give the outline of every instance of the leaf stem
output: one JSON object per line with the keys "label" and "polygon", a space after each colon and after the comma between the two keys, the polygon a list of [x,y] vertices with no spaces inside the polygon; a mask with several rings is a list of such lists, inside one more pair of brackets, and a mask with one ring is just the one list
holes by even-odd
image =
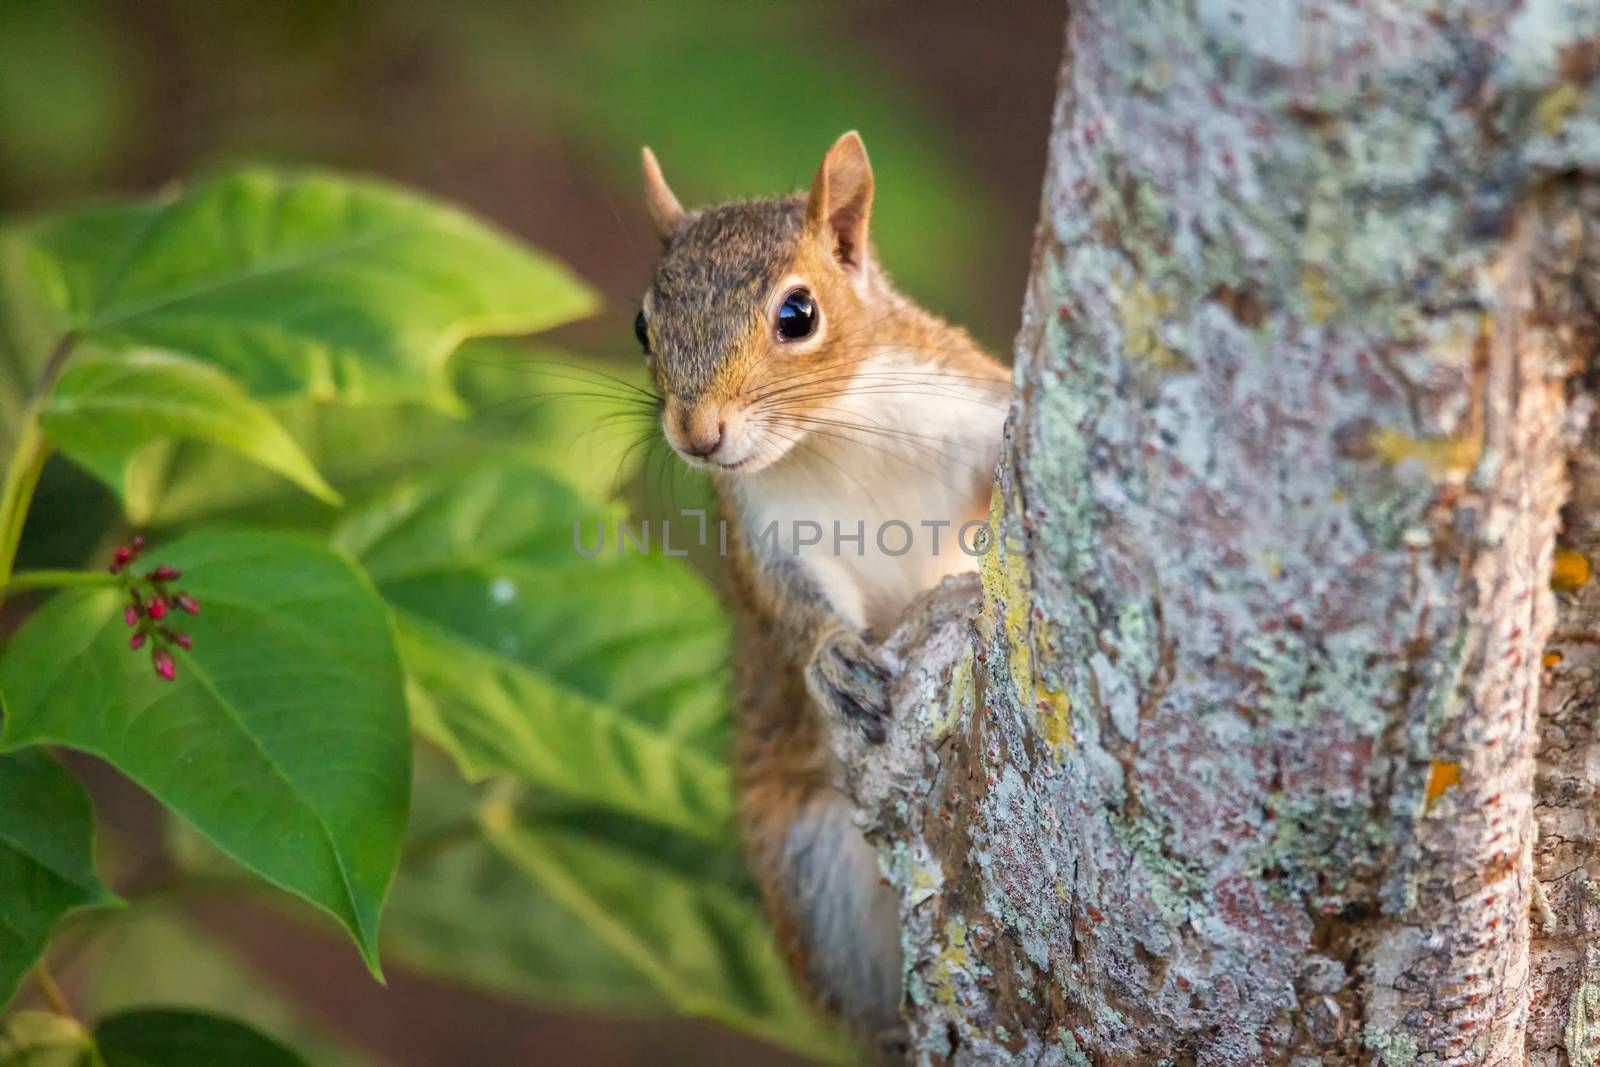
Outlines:
{"label": "leaf stem", "polygon": [[0,582],[8,582],[19,546],[28,508],[49,452],[49,445],[39,425],[37,404],[30,404],[16,448],[0,489]]}
{"label": "leaf stem", "polygon": [[40,569],[14,573],[0,588],[0,594],[9,594],[45,588],[80,588],[115,587],[118,583],[118,577],[108,572],[50,569]]}
{"label": "leaf stem", "polygon": [[45,959],[40,958],[34,968],[34,978],[46,1002],[53,1013],[62,1017],[76,1021],[76,1016],[64,993],[55,979]]}
{"label": "leaf stem", "polygon": [[75,345],[76,333],[69,331],[60,338],[48,359],[24,414],[22,427],[0,488],[0,602],[9,583],[32,498],[50,451],[50,445],[41,425],[40,416],[56,379]]}
{"label": "leaf stem", "polygon": [[93,1036],[72,1008],[63,991],[55,979],[45,959],[41,957],[33,968],[34,979],[51,1013],[72,1023],[83,1036],[84,1044],[82,1050],[87,1057],[81,1061],[91,1067],[107,1067],[105,1058]]}

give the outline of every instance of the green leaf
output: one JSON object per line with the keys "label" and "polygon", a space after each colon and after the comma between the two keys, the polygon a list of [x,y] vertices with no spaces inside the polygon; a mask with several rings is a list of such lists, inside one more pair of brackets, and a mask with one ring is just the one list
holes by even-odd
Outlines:
{"label": "green leaf", "polygon": [[56,1014],[40,1012],[17,1012],[0,1019],[0,1064],[4,1067],[101,1067],[95,1060],[93,1039],[76,1021]]}
{"label": "green leaf", "polygon": [[[434,472],[497,460],[531,464],[599,499],[610,495],[632,475],[645,451],[633,446],[654,422],[622,399],[626,387],[606,382],[602,375],[623,372],[566,352],[486,339],[467,344],[452,368],[457,385],[479,415],[465,421],[416,405],[353,407],[296,398],[270,402],[268,409],[306,449],[319,470],[353,498],[370,497],[420,468]],[[282,521],[303,528],[321,528],[331,522],[326,510],[292,490],[283,480],[227,451],[181,444],[174,448],[150,450],[136,458],[126,507],[135,524],[166,526],[221,514],[246,515],[253,524]]]}
{"label": "green leaf", "polygon": [[536,468],[494,467],[414,486],[349,516],[337,535],[338,544],[358,556],[399,618],[402,655],[412,684],[417,727],[454,755],[469,778],[508,773],[534,784],[704,836],[726,836],[731,813],[731,775],[726,761],[728,621],[708,588],[675,560],[607,552],[589,559],[573,548],[574,522],[589,541],[604,519],[613,545],[619,510],[600,508]]}
{"label": "green leaf", "polygon": [[510,773],[524,781],[692,832],[719,838],[726,832],[730,816],[731,774],[721,759],[621,713],[615,706],[579,697],[547,676],[402,618],[400,650],[409,675],[420,690],[412,700],[417,729],[451,753],[469,780]]}
{"label": "green leaf", "polygon": [[24,624],[0,660],[7,709],[0,749],[47,742],[94,753],[117,766],[244,866],[330,913],[350,930],[375,973],[379,913],[398,859],[408,803],[410,751],[400,672],[387,612],[363,576],[344,559],[314,542],[284,535],[241,531],[195,535],[147,553],[146,560],[180,568],[182,585],[201,603],[198,617],[175,616],[193,638],[193,653],[177,652],[178,680],[165,683],[152,672],[147,654],[129,652],[119,591],[85,590],[60,593]]}
{"label": "green leaf", "polygon": [[0,1008],[11,999],[23,977],[44,951],[53,928],[65,913],[75,908],[116,904],[116,900],[101,882],[93,863],[93,816],[87,795],[71,774],[40,750],[0,754]]}
{"label": "green leaf", "polygon": [[310,1017],[310,1012],[286,997],[231,948],[227,941],[191,921],[178,900],[147,900],[116,915],[115,921],[99,926],[76,970],[85,977],[75,1002],[87,1017],[99,1018],[155,1004],[236,1016],[242,1022],[283,1039],[318,1067],[373,1067],[371,1061],[359,1057]]}
{"label": "green leaf", "polygon": [[139,1009],[103,1018],[91,1036],[74,1020],[44,1013],[19,1013],[0,1023],[0,1063],[7,1067],[243,1067],[306,1067],[306,1061],[282,1044],[235,1020],[199,1012],[169,1009]]}
{"label": "green leaf", "polygon": [[102,1020],[95,1028],[94,1038],[107,1067],[306,1067],[306,1061],[289,1049],[238,1021],[200,1012],[164,1009],[146,1009],[126,1012]]}
{"label": "green leaf", "polygon": [[597,939],[630,964],[679,1012],[709,1017],[818,1058],[842,1064],[855,1057],[834,1027],[817,1015],[791,981],[752,887],[731,845],[719,849],[697,839],[677,837],[654,826],[579,808],[517,808],[502,798],[486,804],[481,819],[488,841],[532,884],[577,916]]}
{"label": "green leaf", "polygon": [[403,866],[386,917],[385,954],[408,968],[562,1011],[602,1011],[608,1015],[649,1016],[664,1014],[667,1001],[641,974],[564,908],[527,880],[498,853],[480,840],[468,840],[420,863]]}
{"label": "green leaf", "polygon": [[35,306],[23,339],[36,367],[50,332],[117,349],[152,347],[181,353],[228,371],[256,397],[302,395],[355,403],[411,401],[456,408],[443,367],[449,354],[468,336],[537,332],[588,314],[596,297],[559,262],[516,245],[509,237],[459,211],[387,185],[324,173],[284,173],[254,168],[151,199],[96,208],[25,224],[0,241],[0,274],[24,270],[28,291],[20,298]]}
{"label": "green leaf", "polygon": [[224,446],[280,474],[328,504],[341,501],[281,424],[227,375],[209,366],[166,353],[142,350],[117,358],[79,359],[70,364],[57,383],[42,414],[42,423],[51,441],[126,497],[128,466],[138,451],[154,442],[186,439]]}
{"label": "green leaf", "polygon": [[419,754],[413,799],[412,838],[385,914],[384,950],[387,958],[409,968],[548,1007],[637,1017],[665,1014],[668,1003],[636,969],[599,940],[573,914],[535,886],[483,839],[475,820],[478,792],[462,783],[439,755],[424,748]]}

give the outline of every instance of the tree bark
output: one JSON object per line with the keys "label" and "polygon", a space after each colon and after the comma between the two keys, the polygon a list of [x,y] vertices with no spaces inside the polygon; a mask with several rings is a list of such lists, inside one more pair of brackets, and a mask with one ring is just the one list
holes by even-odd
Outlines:
{"label": "tree bark", "polygon": [[[857,803],[903,901],[910,1024],[918,1059],[929,1063],[1208,1064],[1595,1064],[1600,1045],[1599,594],[1581,559],[1600,556],[1600,466],[1588,431],[1600,206],[1586,179],[1600,159],[1600,5],[1193,1],[1132,5],[1086,0],[1072,4],[1033,268],[1017,347],[1016,396],[994,503],[997,536],[977,583],[947,583],[889,643],[903,667],[890,742],[844,753]],[[1570,455],[1577,489],[1557,554]]]}
{"label": "tree bark", "polygon": [[1559,189],[1539,205],[1546,269],[1534,286],[1538,327],[1532,340],[1554,354],[1573,353],[1585,375],[1571,389],[1573,432],[1581,437],[1568,458],[1570,494],[1564,510],[1564,528],[1551,583],[1557,591],[1557,623],[1544,656],[1535,789],[1536,823],[1533,858],[1536,881],[1532,888],[1531,1004],[1526,1047],[1533,1067],[1593,1067],[1600,1052],[1600,887],[1600,798],[1600,605],[1600,585],[1591,580],[1594,560],[1600,558],[1600,425],[1587,418],[1594,401],[1597,367],[1581,358],[1596,351],[1594,310],[1600,307],[1600,186],[1573,185]]}

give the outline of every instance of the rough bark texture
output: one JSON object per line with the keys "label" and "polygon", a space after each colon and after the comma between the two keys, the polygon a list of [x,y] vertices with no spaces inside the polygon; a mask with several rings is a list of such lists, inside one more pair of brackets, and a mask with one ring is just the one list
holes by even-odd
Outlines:
{"label": "rough bark texture", "polygon": [[[1548,587],[1568,464],[1589,407],[1580,369],[1592,343],[1586,175],[1600,162],[1600,5],[1556,3],[1249,3],[1219,0],[1132,5],[1073,3],[1034,265],[1017,352],[1018,394],[994,507],[1001,529],[977,591],[951,582],[893,640],[904,667],[894,736],[882,752],[852,752],[855,794],[903,897],[912,1037],[923,1062],[1290,1064],[1596,1063],[1600,1025],[1600,813],[1596,809],[1600,593],[1584,582],[1562,594],[1540,736],[1542,670],[1558,606]],[[1581,460],[1568,534],[1591,559],[1600,551],[1600,469]]]}
{"label": "rough bark texture", "polygon": [[1592,580],[1594,560],[1600,559],[1600,424],[1589,418],[1597,382],[1594,361],[1600,303],[1600,186],[1573,184],[1558,188],[1539,204],[1542,266],[1535,284],[1535,324],[1529,340],[1557,357],[1568,353],[1583,360],[1584,372],[1571,386],[1573,447],[1569,461],[1570,492],[1552,585],[1557,589],[1558,621],[1545,655],[1536,782],[1533,920],[1531,1012],[1527,1037],[1528,1061],[1536,1067],[1593,1067],[1600,1052],[1600,884],[1600,732],[1600,584]]}

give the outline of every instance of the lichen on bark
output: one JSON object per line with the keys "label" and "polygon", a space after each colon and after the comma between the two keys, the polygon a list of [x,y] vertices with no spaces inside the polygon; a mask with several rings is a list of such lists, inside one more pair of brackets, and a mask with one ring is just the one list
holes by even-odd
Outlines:
{"label": "lichen on bark", "polygon": [[[1072,6],[1032,276],[1017,346],[1017,391],[980,593],[952,582],[890,642],[905,668],[888,749],[853,753],[855,794],[904,904],[909,1019],[919,1059],[939,1063],[1516,1063],[1540,1041],[1568,1042],[1567,1007],[1547,1026],[1537,953],[1530,958],[1537,716],[1545,640],[1556,614],[1547,585],[1567,458],[1585,408],[1571,379],[1592,305],[1547,299],[1551,273],[1575,268],[1549,253],[1555,222],[1534,210],[1558,180],[1575,189],[1600,158],[1600,12],[1557,3],[1253,5],[1229,0]],[[1572,921],[1571,878],[1541,883],[1556,924]],[[1593,976],[1561,977],[1564,1006]],[[1594,766],[1573,771],[1592,793]]]}
{"label": "lichen on bark", "polygon": [[1534,903],[1530,957],[1531,991],[1526,1046],[1532,1067],[1592,1067],[1600,1053],[1600,881],[1600,809],[1596,806],[1600,767],[1600,584],[1593,581],[1594,561],[1600,560],[1600,427],[1590,418],[1598,370],[1593,361],[1599,327],[1593,312],[1600,307],[1600,187],[1571,181],[1555,188],[1538,204],[1542,261],[1534,291],[1537,311],[1535,341],[1556,353],[1569,353],[1576,370],[1569,387],[1569,493],[1551,577],[1558,619],[1544,654],[1535,786]]}

